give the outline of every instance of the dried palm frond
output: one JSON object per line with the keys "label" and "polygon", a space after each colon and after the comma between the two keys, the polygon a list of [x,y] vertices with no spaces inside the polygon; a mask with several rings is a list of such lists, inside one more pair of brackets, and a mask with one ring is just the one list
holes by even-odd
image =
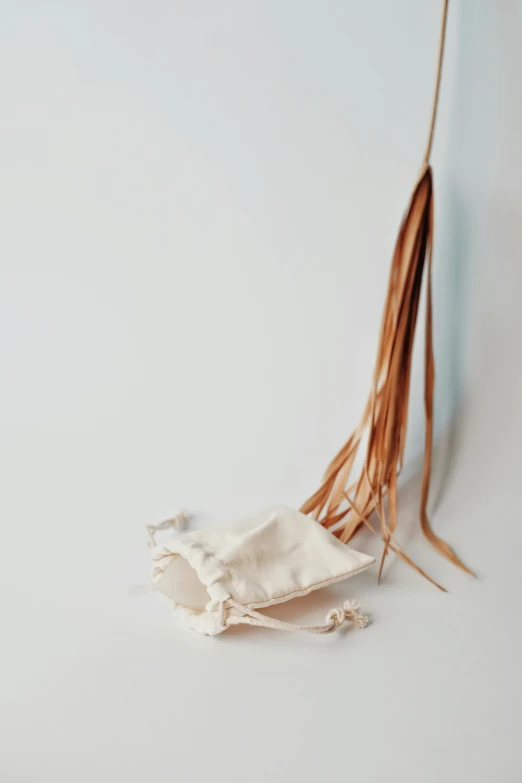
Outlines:
{"label": "dried palm frond", "polygon": [[[394,538],[397,522],[397,479],[404,461],[413,345],[424,273],[426,269],[425,394],[425,445],[420,514],[421,529],[432,545],[452,563],[471,573],[447,544],[435,534],[430,525],[427,513],[433,433],[434,364],[432,326],[432,288],[431,279],[433,228],[433,177],[429,161],[433,136],[440,83],[448,1],[444,4],[436,85],[428,143],[423,165],[401,225],[393,257],[380,334],[372,387],[360,424],[326,470],[323,483],[316,493],[303,504],[301,511],[311,515],[327,527],[331,527],[342,542],[348,542],[363,524],[378,534],[370,518],[373,512],[377,513],[384,545],[379,578],[389,549],[433,582],[401,549]],[[366,445],[364,463],[357,480],[347,486],[355,459],[364,438]]]}

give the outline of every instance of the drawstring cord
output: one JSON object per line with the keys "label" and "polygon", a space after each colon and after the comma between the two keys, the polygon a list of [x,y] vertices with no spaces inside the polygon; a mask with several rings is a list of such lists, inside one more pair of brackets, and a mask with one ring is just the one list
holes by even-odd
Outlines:
{"label": "drawstring cord", "polygon": [[[357,602],[345,601],[342,609],[338,608],[332,609],[325,618],[325,624],[313,626],[309,625],[299,625],[290,623],[267,616],[244,606],[229,598],[228,603],[240,612],[240,615],[229,615],[223,624],[229,625],[246,624],[286,631],[303,631],[316,634],[325,634],[334,631],[346,622],[353,622],[357,628],[364,628],[368,622],[368,618],[360,612],[360,606]],[[223,612],[221,608],[221,617],[223,622]]]}
{"label": "drawstring cord", "polygon": [[155,534],[159,531],[171,528],[177,528],[182,529],[187,525],[189,518],[189,514],[182,508],[171,517],[155,525],[146,525],[147,535],[150,549],[156,545]]}

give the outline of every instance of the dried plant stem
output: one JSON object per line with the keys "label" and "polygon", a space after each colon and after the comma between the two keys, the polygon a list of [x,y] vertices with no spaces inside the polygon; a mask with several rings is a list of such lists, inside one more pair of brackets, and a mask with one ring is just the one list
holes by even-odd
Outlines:
{"label": "dried plant stem", "polygon": [[437,72],[430,124],[427,145],[424,158],[424,163],[429,164],[434,134],[439,98],[445,41],[447,22],[448,4],[448,0],[444,0],[439,45],[437,68]]}
{"label": "dried plant stem", "polygon": [[[420,514],[421,527],[428,540],[446,558],[467,572],[471,573],[446,543],[432,531],[427,514],[433,433],[434,358],[433,353],[432,312],[433,180],[429,159],[432,145],[440,86],[448,3],[444,1],[436,83],[427,148],[421,171],[400,228],[393,256],[382,321],[372,387],[360,424],[328,467],[322,485],[300,509],[332,529],[342,542],[347,542],[363,524],[377,534],[369,518],[375,511],[380,521],[380,534],[384,542],[379,578],[389,549],[439,587],[401,549],[394,538],[397,522],[397,479],[403,464],[408,414],[412,353],[423,278],[426,269],[425,373],[425,445]],[[347,488],[354,461],[364,436],[366,449],[363,467],[356,481]]]}

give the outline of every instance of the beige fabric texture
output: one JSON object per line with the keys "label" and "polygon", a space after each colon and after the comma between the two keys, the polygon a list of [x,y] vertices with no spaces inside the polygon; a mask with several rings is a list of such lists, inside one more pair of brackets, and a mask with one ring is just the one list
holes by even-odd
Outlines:
{"label": "beige fabric texture", "polygon": [[[184,533],[152,548],[153,578],[157,590],[170,597],[177,620],[186,627],[207,635],[219,634],[234,624],[245,623],[289,630],[306,630],[316,633],[329,633],[347,620],[363,627],[366,618],[359,614],[357,606],[346,603],[344,610],[336,609],[329,613],[323,626],[296,626],[269,618],[255,610],[283,602],[345,579],[366,569],[374,562],[374,558],[351,549],[311,518],[295,510],[281,506],[257,513],[231,525]],[[190,587],[190,598],[180,598],[180,587]]]}

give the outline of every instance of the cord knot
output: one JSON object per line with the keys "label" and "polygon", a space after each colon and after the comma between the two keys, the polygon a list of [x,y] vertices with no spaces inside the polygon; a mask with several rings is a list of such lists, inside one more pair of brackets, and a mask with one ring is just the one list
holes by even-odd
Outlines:
{"label": "cord knot", "polygon": [[171,528],[177,528],[181,529],[185,527],[189,519],[189,514],[184,509],[180,509],[171,517],[156,525],[146,525],[149,541],[149,547],[154,547],[156,543],[155,538],[155,534],[157,531],[164,530]]}
{"label": "cord knot", "polygon": [[342,609],[338,608],[332,609],[328,614],[326,618],[326,623],[331,625],[331,629],[332,631],[338,628],[346,621],[352,622],[359,628],[364,628],[368,622],[368,618],[360,612],[360,605],[356,602],[352,602],[348,600],[344,604]]}
{"label": "cord knot", "polygon": [[368,623],[368,617],[360,612],[360,604],[355,601],[346,600],[344,604],[344,613],[345,619],[354,623],[359,628],[364,628]]}
{"label": "cord knot", "polygon": [[326,618],[326,624],[330,623],[332,626],[332,630],[336,629],[342,625],[345,619],[345,613],[343,609],[339,608],[333,608],[328,614]]}

